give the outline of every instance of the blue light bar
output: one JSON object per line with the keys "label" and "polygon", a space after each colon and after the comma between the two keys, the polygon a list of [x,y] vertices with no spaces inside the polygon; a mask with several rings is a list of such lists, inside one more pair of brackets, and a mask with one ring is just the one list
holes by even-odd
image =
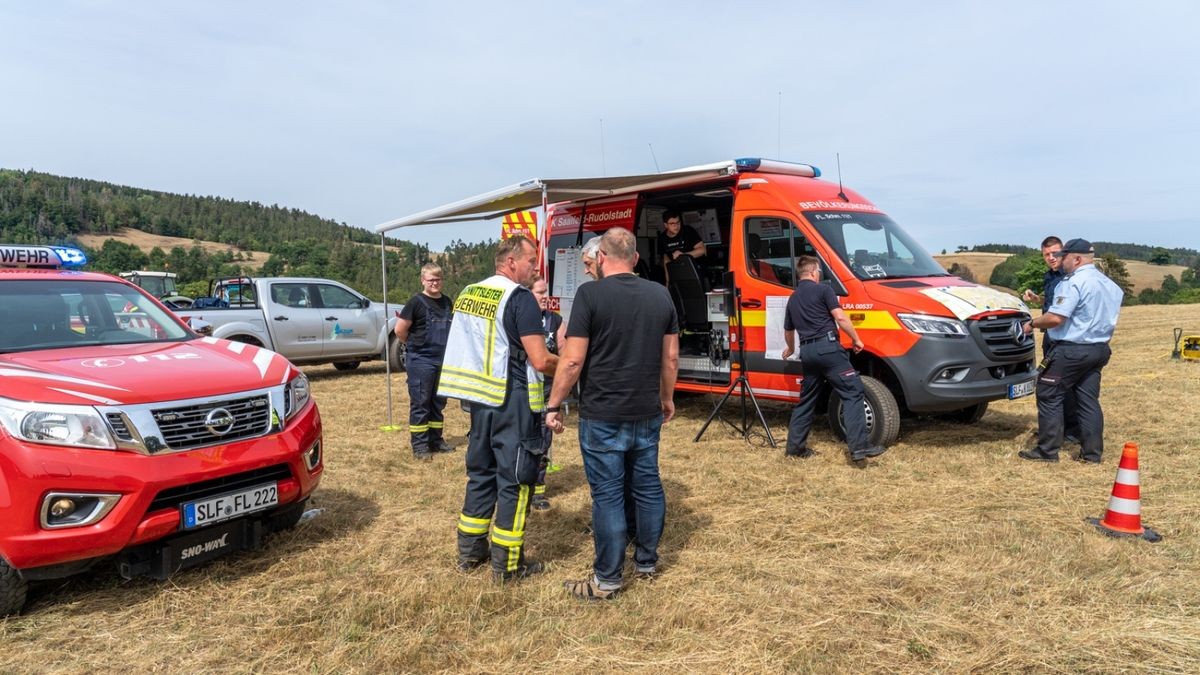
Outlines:
{"label": "blue light bar", "polygon": [[0,267],[17,268],[35,268],[56,269],[81,267],[87,264],[86,254],[82,250],[72,247],[52,246],[0,245]]}
{"label": "blue light bar", "polygon": [[756,172],[793,175],[816,178],[821,176],[821,172],[818,167],[806,164],[759,158],[739,158],[734,160],[738,170],[744,172]]}

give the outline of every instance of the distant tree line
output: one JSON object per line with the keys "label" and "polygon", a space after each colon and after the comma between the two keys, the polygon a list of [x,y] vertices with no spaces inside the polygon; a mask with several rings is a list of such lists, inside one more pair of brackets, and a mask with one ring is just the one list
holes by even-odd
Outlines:
{"label": "distant tree line", "polygon": [[[1098,241],[1092,242],[1098,254],[1113,253],[1118,259],[1141,261],[1159,265],[1179,265],[1192,268],[1200,257],[1200,251],[1187,248],[1167,248],[1128,243],[1118,243]],[[1017,255],[1040,254],[1040,249],[1030,246],[1007,244],[981,244],[970,247],[971,252],[1007,253]],[[959,246],[959,252],[967,251],[966,246]]]}
{"label": "distant tree line", "polygon": [[[1183,304],[1200,303],[1200,257],[1195,257],[1191,267],[1183,271],[1178,281],[1171,275],[1166,275],[1160,289],[1147,288],[1134,295],[1126,265],[1114,251],[1106,251],[1097,257],[1097,266],[1125,292],[1123,305],[1144,304]],[[1024,254],[1012,255],[994,268],[989,280],[990,284],[1013,289],[1019,293],[1027,289],[1041,293],[1046,265],[1039,252],[1032,250]]]}
{"label": "distant tree line", "polygon": [[[382,298],[381,260],[378,235],[298,210],[219,198],[172,194],[41,173],[0,169],[0,241],[7,243],[58,244],[79,245],[77,237],[84,234],[114,234],[127,227],[166,236],[193,239],[193,246],[143,252],[133,245],[108,239],[100,249],[86,249],[93,269],[113,273],[143,269],[175,272],[184,294],[198,295],[206,293],[209,278],[248,274],[251,268],[259,267],[258,276],[308,276],[336,279],[377,300]],[[390,302],[401,302],[419,290],[419,268],[426,262],[437,261],[446,271],[445,291],[456,295],[461,288],[492,273],[494,242],[474,243],[455,241],[443,252],[431,252],[426,245],[389,238],[386,259]],[[201,240],[229,245],[227,250],[209,253],[198,245]],[[250,249],[268,252],[266,261],[248,260]]]}

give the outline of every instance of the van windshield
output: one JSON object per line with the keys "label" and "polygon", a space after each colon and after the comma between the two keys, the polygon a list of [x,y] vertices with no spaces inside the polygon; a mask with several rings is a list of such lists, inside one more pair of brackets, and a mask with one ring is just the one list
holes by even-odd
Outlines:
{"label": "van windshield", "polygon": [[947,272],[897,224],[884,214],[826,211],[807,211],[802,214],[817,229],[828,244],[860,280],[914,277],[949,276]]}

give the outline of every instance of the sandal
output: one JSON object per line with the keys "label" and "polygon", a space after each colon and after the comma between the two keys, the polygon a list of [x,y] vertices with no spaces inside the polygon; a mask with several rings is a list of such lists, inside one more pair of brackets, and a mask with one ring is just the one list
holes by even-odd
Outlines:
{"label": "sandal", "polygon": [[585,580],[575,581],[568,581],[564,582],[563,586],[573,598],[587,601],[608,600],[612,599],[619,593],[620,589],[610,590],[604,590],[598,587],[593,577]]}

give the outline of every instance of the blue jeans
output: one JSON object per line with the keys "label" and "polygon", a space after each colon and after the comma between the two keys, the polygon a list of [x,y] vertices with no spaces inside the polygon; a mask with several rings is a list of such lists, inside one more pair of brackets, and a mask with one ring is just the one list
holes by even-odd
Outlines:
{"label": "blue jeans", "polygon": [[642,420],[617,422],[581,419],[579,425],[579,440],[585,471],[591,490],[593,503],[592,514],[595,551],[594,570],[596,578],[605,587],[620,587],[629,527],[626,520],[626,499],[631,499],[634,530],[634,563],[640,570],[653,570],[658,560],[657,550],[665,519],[665,496],[658,469],[658,445],[663,418],[661,414]]}

